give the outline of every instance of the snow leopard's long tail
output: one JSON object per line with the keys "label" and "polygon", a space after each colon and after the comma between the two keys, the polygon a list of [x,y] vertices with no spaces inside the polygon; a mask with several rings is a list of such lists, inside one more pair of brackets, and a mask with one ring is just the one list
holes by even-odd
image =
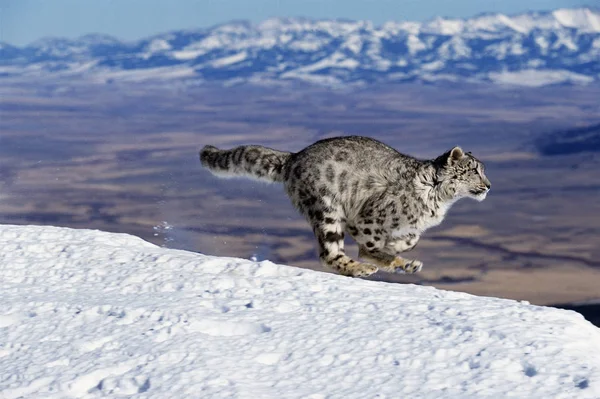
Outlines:
{"label": "snow leopard's long tail", "polygon": [[214,174],[221,177],[230,177],[234,176],[247,177],[273,182],[283,182],[284,178],[284,168],[286,163],[291,156],[291,152],[284,152],[261,146],[253,145],[239,146],[229,150],[221,150],[211,145],[207,145],[200,150],[200,160],[202,165],[207,168]]}

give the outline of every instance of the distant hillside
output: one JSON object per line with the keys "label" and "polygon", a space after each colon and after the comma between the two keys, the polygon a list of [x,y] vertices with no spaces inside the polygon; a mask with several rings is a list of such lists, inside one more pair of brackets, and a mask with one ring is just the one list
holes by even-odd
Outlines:
{"label": "distant hillside", "polygon": [[538,139],[536,143],[536,147],[541,154],[550,156],[555,155],[562,155],[586,152],[600,152],[600,124],[590,126],[562,131],[546,134]]}
{"label": "distant hillside", "polygon": [[276,18],[254,25],[244,21],[235,21],[208,28],[167,32],[136,41],[126,42],[104,35],[87,35],[77,39],[44,38],[21,48],[0,42],[0,79],[21,78],[86,78],[100,83],[122,81],[159,81],[212,82],[229,85],[250,83],[259,85],[288,82],[341,86],[394,82],[487,82],[533,86],[560,84],[586,84],[600,81],[600,11],[588,8],[560,9],[549,12],[531,12],[518,15],[484,14],[468,19],[437,18],[427,22],[391,21],[376,27],[370,21],[318,20],[299,18]]}

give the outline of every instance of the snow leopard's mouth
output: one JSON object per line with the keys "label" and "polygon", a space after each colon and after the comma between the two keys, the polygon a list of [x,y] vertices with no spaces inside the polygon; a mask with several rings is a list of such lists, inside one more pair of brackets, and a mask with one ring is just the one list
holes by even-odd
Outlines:
{"label": "snow leopard's mouth", "polygon": [[479,195],[486,193],[487,193],[488,189],[486,188],[483,188],[479,189],[472,189],[471,188],[470,193],[476,196]]}
{"label": "snow leopard's mouth", "polygon": [[487,194],[491,187],[491,182],[490,184],[489,180],[485,179],[481,184],[479,184],[475,187],[470,189],[469,191],[472,195],[477,196]]}
{"label": "snow leopard's mouth", "polygon": [[470,190],[470,192],[476,200],[480,202],[484,200],[486,197],[489,190],[488,188],[484,188],[480,189],[474,189]]}

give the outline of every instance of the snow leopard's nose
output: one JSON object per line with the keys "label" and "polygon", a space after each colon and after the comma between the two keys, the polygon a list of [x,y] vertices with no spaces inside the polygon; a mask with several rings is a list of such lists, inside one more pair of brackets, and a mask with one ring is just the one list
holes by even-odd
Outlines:
{"label": "snow leopard's nose", "polygon": [[487,177],[483,176],[482,179],[483,183],[488,190],[491,188],[491,183]]}

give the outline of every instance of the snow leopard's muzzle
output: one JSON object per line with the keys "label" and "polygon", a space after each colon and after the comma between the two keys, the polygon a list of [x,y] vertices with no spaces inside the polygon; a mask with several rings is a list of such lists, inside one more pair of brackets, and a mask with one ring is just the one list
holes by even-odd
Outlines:
{"label": "snow leopard's muzzle", "polygon": [[483,201],[487,196],[487,194],[491,187],[491,183],[486,177],[484,181],[483,180],[483,185],[470,190],[469,191],[473,198],[479,201]]}

